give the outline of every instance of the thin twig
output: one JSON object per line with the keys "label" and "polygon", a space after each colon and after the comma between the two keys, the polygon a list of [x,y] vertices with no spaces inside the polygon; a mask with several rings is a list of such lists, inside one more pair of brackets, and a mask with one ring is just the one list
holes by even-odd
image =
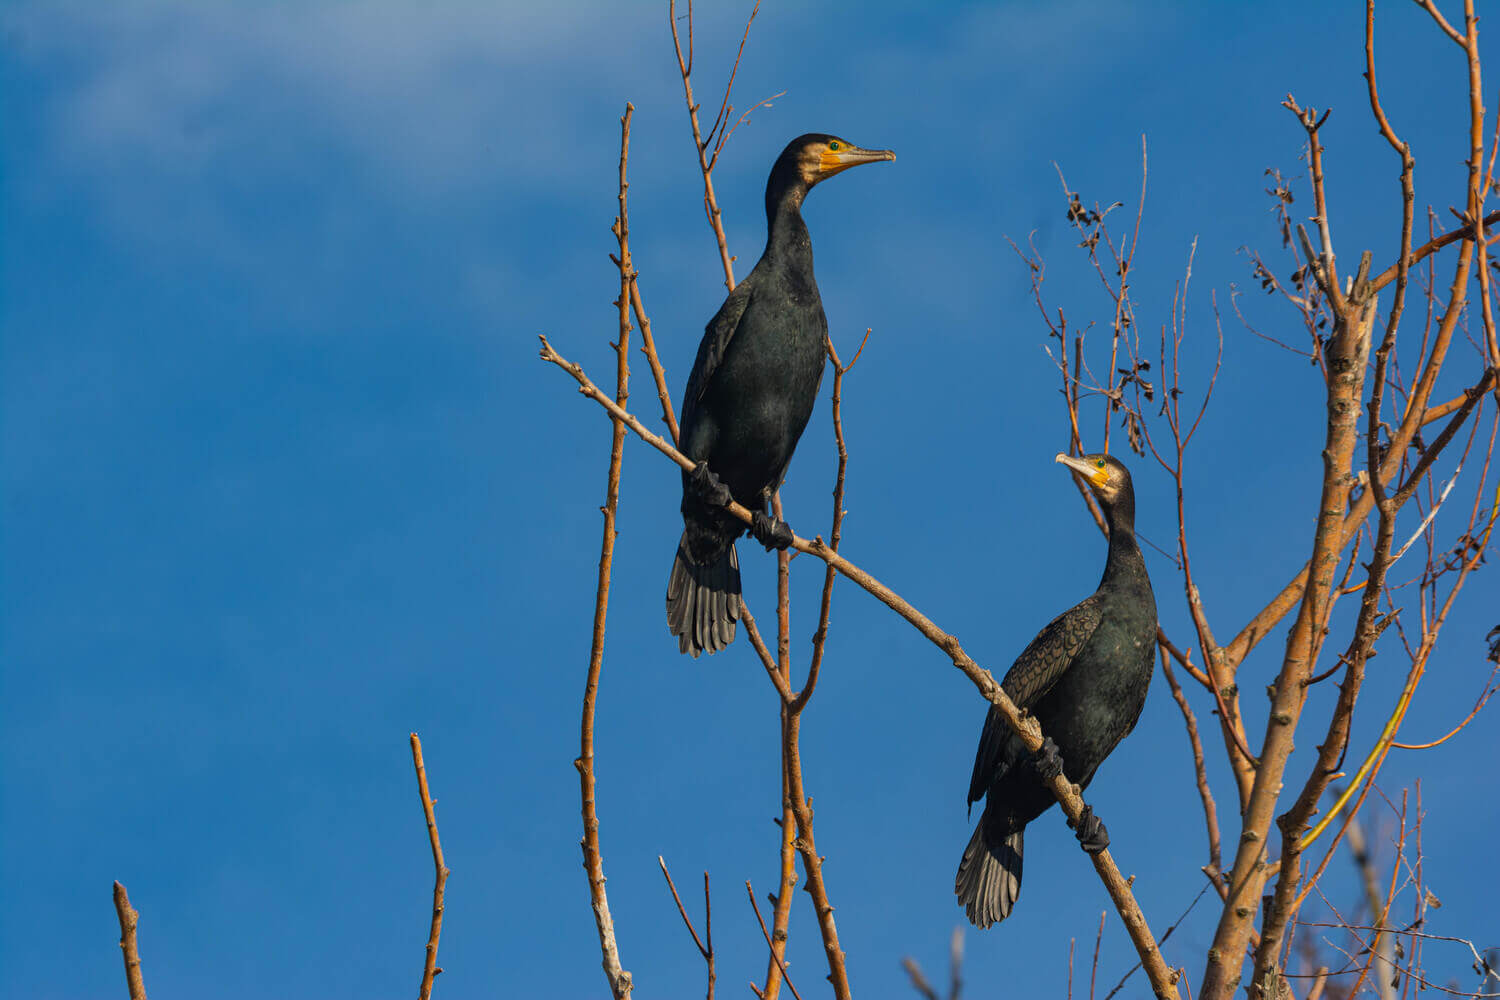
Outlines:
{"label": "thin twig", "polygon": [[924,1000],[939,1000],[939,996],[931,984],[925,977],[916,961],[909,956],[903,958],[901,963],[911,981],[913,988],[924,997]]}
{"label": "thin twig", "polygon": [[1196,782],[1204,810],[1209,850],[1209,865],[1217,872],[1222,866],[1219,828],[1216,805],[1207,778],[1204,753],[1195,717],[1180,685],[1171,669],[1165,649],[1160,649],[1162,670],[1174,697],[1183,715],[1193,755]]}
{"label": "thin twig", "polygon": [[[751,882],[747,879],[746,884],[747,893],[767,945],[771,948],[771,937],[756,902]],[[777,956],[777,960],[782,978],[797,1000],[801,1000],[800,995],[788,976],[784,962]],[[772,954],[777,955],[773,947]]]}
{"label": "thin twig", "polygon": [[428,941],[426,945],[424,969],[419,992],[419,1000],[429,1000],[435,977],[443,971],[436,963],[444,911],[444,892],[449,870],[445,864],[434,809],[434,802],[429,792],[420,738],[414,731],[409,737],[419,792],[428,832],[435,873],[432,914]]}
{"label": "thin twig", "polygon": [[1096,940],[1093,952],[1089,989],[1089,1000],[1094,1000],[1095,990],[1103,928],[1105,924],[1106,912],[1102,911],[1096,935]]}
{"label": "thin twig", "polygon": [[658,862],[681,917],[707,967],[707,1000],[713,1000],[716,979],[715,958],[712,943],[711,918],[711,900],[709,888],[709,873],[705,870],[704,877],[706,944],[699,936],[681,900],[674,882],[662,857],[658,855]]}
{"label": "thin twig", "polygon": [[[675,0],[669,0],[669,23],[681,75],[694,143],[703,180],[705,212],[718,244],[727,289],[732,291],[735,286],[733,259],[728,252],[727,241],[712,180],[712,165],[708,158],[708,144],[701,134],[698,116],[699,105],[695,102],[691,83],[693,18],[691,0],[688,6],[689,54],[684,58],[680,42],[675,11]],[[749,21],[754,19],[755,14],[753,10]],[[747,21],[746,34],[750,29]],[[726,90],[726,107],[728,95]]]}

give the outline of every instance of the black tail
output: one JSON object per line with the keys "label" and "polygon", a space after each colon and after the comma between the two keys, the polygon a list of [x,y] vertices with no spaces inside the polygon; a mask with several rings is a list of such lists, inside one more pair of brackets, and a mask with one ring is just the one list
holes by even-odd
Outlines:
{"label": "black tail", "polygon": [[696,563],[688,552],[685,539],[679,545],[669,579],[666,601],[667,619],[671,633],[679,637],[679,650],[696,658],[704,650],[711,654],[725,648],[733,641],[741,611],[741,583],[736,551],[732,542],[711,564]]}
{"label": "black tail", "polygon": [[955,880],[955,892],[969,919],[977,927],[983,929],[1005,919],[1012,911],[1019,894],[1022,870],[1023,828],[1006,835],[1003,845],[996,849],[985,838],[986,817],[982,817],[966,849]]}

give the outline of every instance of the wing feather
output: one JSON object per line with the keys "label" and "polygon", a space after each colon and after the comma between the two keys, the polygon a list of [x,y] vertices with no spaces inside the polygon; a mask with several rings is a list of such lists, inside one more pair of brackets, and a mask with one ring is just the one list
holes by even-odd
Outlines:
{"label": "wing feather", "polygon": [[[1102,617],[1100,600],[1096,594],[1055,619],[1042,629],[1015,661],[1002,682],[1002,687],[1019,708],[1026,710],[1033,708],[1058,680],[1098,626]],[[971,778],[968,801],[971,805],[983,796],[1001,768],[1007,746],[1016,736],[992,706],[984,723]]]}

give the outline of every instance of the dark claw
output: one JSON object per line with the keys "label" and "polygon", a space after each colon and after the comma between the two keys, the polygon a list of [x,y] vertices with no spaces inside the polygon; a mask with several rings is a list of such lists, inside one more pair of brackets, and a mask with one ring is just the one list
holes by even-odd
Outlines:
{"label": "dark claw", "polygon": [[705,462],[698,462],[688,476],[700,498],[711,505],[726,508],[733,500],[731,492],[709,468]]}
{"label": "dark claw", "polygon": [[1063,763],[1057,747],[1050,737],[1045,737],[1042,746],[1033,754],[1032,761],[1034,768],[1045,783],[1063,773]]}
{"label": "dark claw", "polygon": [[753,537],[769,551],[774,548],[782,551],[791,546],[795,538],[793,531],[784,521],[772,518],[757,510],[753,515],[750,531]]}
{"label": "dark claw", "polygon": [[1108,848],[1110,841],[1108,832],[1101,820],[1092,813],[1091,807],[1085,804],[1077,824],[1070,819],[1067,824],[1075,830],[1075,835],[1086,853],[1097,854]]}

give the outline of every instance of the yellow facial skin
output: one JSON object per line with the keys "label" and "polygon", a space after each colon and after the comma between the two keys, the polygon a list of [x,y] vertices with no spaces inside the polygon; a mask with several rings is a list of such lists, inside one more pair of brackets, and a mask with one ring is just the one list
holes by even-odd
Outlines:
{"label": "yellow facial skin", "polygon": [[1111,467],[1102,459],[1096,459],[1089,461],[1083,458],[1071,456],[1059,452],[1055,457],[1055,461],[1066,465],[1083,477],[1093,486],[1098,489],[1107,491],[1110,487],[1111,473]]}
{"label": "yellow facial skin", "polygon": [[833,139],[819,145],[810,147],[804,155],[802,164],[804,180],[809,186],[852,167],[867,163],[895,160],[896,156],[892,150],[875,150],[858,147],[841,139]]}

